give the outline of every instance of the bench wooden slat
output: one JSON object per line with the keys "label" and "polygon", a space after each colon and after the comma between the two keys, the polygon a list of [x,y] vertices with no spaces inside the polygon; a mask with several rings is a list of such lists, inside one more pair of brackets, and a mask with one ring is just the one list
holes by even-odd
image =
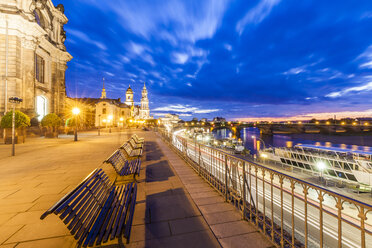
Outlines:
{"label": "bench wooden slat", "polygon": [[132,195],[131,204],[129,212],[129,217],[126,224],[125,228],[125,232],[124,235],[127,239],[127,243],[129,243],[129,240],[132,223],[134,214],[134,210],[136,203],[137,189],[137,185],[134,186],[134,191]]}
{"label": "bench wooden slat", "polygon": [[[139,175],[139,169],[136,167],[139,165],[138,160],[139,160],[138,156],[134,157],[129,157],[125,150],[126,149],[119,149],[113,153],[108,159],[103,162],[108,163],[109,163],[113,166],[115,170],[118,175],[123,176],[131,174],[135,174]],[[115,158],[120,157],[120,160]]]}
{"label": "bench wooden slat", "polygon": [[56,211],[57,214],[63,210],[67,207],[68,208],[70,202],[80,198],[81,196],[85,194],[87,190],[101,180],[102,176],[101,178],[102,174],[100,173],[96,173],[90,182],[86,184],[80,186],[80,189],[73,194],[69,199],[67,199],[65,203],[59,207]]}
{"label": "bench wooden slat", "polygon": [[[104,188],[99,186],[99,181],[97,181],[97,183],[93,186],[91,190],[90,190],[92,194],[85,194],[84,198],[82,199],[76,207],[76,208],[80,210],[76,213],[76,216],[80,216],[81,214],[82,209],[85,209],[92,201],[95,198],[94,195],[100,195],[101,192],[103,192]],[[64,223],[66,224],[70,222],[70,221],[75,215],[70,210],[70,214],[66,209],[64,213],[60,215],[60,218],[63,219],[66,214],[69,213],[69,215],[64,219]],[[89,190],[88,188],[85,190]],[[75,207],[73,206],[71,205],[71,207]]]}
{"label": "bench wooden slat", "polygon": [[105,187],[101,187],[99,191],[94,194],[96,195],[91,194],[90,196],[91,196],[88,202],[86,202],[82,208],[78,211],[78,213],[73,216],[74,218],[73,220],[68,227],[70,231],[72,227],[73,228],[72,233],[73,235],[81,226],[81,224],[89,214],[92,207],[96,202],[103,199],[105,192],[106,192]]}
{"label": "bench wooden slat", "polygon": [[118,207],[120,203],[120,197],[125,191],[127,187],[127,185],[123,185],[123,187],[120,187],[116,194],[115,199],[113,206],[111,206],[111,211],[108,215],[112,217],[111,218],[107,218],[105,223],[103,224],[102,228],[104,228],[105,229],[101,230],[100,234],[96,242],[96,245],[100,245],[104,236],[108,235],[111,231],[112,229],[112,225],[117,215],[117,214],[119,207]]}
{"label": "bench wooden slat", "polygon": [[102,225],[107,217],[110,210],[110,206],[112,205],[114,200],[115,200],[114,195],[115,197],[115,188],[113,187],[110,193],[108,198],[105,203],[98,216],[94,223],[92,228],[89,233],[87,238],[85,240],[84,245],[88,245],[88,243],[91,247],[93,245],[97,235],[99,234],[99,231]]}
{"label": "bench wooden slat", "polygon": [[130,184],[126,194],[125,195],[123,201],[121,201],[121,207],[119,212],[118,213],[113,231],[111,233],[111,239],[118,237],[122,229],[122,225],[126,217],[127,203],[129,201],[130,197],[131,193],[132,195],[133,184]]}
{"label": "bench wooden slat", "polygon": [[[61,213],[60,218],[63,219],[65,218],[67,214],[69,214],[72,209],[75,208],[76,204],[80,204],[79,201],[80,201],[82,205],[86,200],[87,196],[88,197],[90,196],[86,194],[88,191],[92,191],[93,193],[103,187],[103,185],[104,184],[100,183],[100,178],[95,178],[95,180],[89,185],[88,185],[85,187],[84,188],[79,195],[75,195],[75,198],[68,202],[63,211],[63,214],[61,208]],[[71,204],[67,204],[69,203],[71,203]],[[80,199],[83,198],[82,200]]]}
{"label": "bench wooden slat", "polygon": [[124,199],[124,208],[122,213],[121,211],[121,214],[118,227],[116,231],[116,233],[115,237],[119,237],[121,231],[125,222],[127,215],[128,208],[131,198],[133,190],[133,185],[131,185],[130,189],[129,194],[128,194],[126,199]]}
{"label": "bench wooden slat", "polygon": [[77,191],[82,190],[82,188],[81,186],[87,183],[93,178],[92,176],[100,171],[97,169],[96,169],[87,176],[79,185],[64,196],[56,203],[54,205],[41,215],[40,219],[42,220],[48,215],[52,213],[57,211],[57,209],[64,205],[70,200],[67,199],[71,199],[72,195],[74,195]]}
{"label": "bench wooden slat", "polygon": [[[90,228],[93,221],[94,221],[102,206],[101,206],[93,201],[84,214],[83,218],[79,218],[78,223],[77,223],[72,231],[75,229],[75,235],[76,239],[83,238],[84,238],[85,234],[89,229]],[[100,197],[98,199],[103,200],[101,199],[106,200],[109,193],[110,192],[104,191]]]}
{"label": "bench wooden slat", "polygon": [[[96,221],[99,214],[102,210],[102,206],[98,204],[95,204],[93,209],[87,217],[82,224],[83,224],[79,231],[75,236],[78,237],[75,239],[79,239],[78,243],[81,244],[83,243],[84,239],[86,239],[89,231],[91,230],[93,224]],[[104,201],[106,201],[110,195],[110,192],[112,191],[106,191],[104,195]],[[80,235],[80,240],[79,238]]]}
{"label": "bench wooden slat", "polygon": [[[110,237],[113,238],[123,235],[128,241],[133,217],[134,205],[136,200],[137,186],[135,182],[124,185],[115,186],[109,180],[107,176],[102,169],[96,169],[75,188],[44,213],[40,218],[44,218],[51,213],[57,214],[66,225],[70,232],[78,242],[78,246],[87,246],[100,245],[102,241],[107,242]],[[135,164],[141,163],[138,161],[132,161],[128,167],[130,171],[133,171]]]}

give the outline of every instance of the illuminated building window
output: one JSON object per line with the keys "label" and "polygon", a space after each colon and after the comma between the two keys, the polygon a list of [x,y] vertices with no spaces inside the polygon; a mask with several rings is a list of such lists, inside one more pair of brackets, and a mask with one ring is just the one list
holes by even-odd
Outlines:
{"label": "illuminated building window", "polygon": [[44,79],[45,63],[44,59],[40,56],[36,54],[35,59],[35,78],[38,82],[43,83],[44,83]]}
{"label": "illuminated building window", "polygon": [[47,114],[47,99],[43,96],[37,96],[36,99],[36,110],[38,117],[37,117],[39,121],[41,121],[43,117]]}

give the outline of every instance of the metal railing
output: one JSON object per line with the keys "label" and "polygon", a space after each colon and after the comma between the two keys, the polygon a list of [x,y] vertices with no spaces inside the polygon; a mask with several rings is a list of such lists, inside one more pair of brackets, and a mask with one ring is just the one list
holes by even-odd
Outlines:
{"label": "metal railing", "polygon": [[159,130],[163,138],[192,166],[195,171],[224,196],[226,201],[231,202],[242,214],[242,218],[256,225],[262,233],[268,236],[277,247],[372,247],[372,221],[366,217],[372,217],[372,206],[288,175],[252,161],[246,160],[217,149],[199,143],[190,139]]}

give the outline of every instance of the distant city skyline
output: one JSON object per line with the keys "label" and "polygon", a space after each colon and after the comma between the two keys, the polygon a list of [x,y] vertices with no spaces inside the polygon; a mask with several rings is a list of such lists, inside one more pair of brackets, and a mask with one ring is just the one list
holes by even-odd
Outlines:
{"label": "distant city skyline", "polygon": [[104,76],[108,98],[123,98],[129,83],[134,91],[139,92],[145,81],[149,90],[150,105],[155,118],[165,113],[179,114],[182,119],[222,116],[228,119],[297,118],[304,116],[341,116],[348,113],[351,117],[371,116],[372,108],[372,1],[360,1],[356,4],[350,1],[283,1],[277,0],[239,1],[218,1],[214,0],[198,1],[178,1],[174,0],[154,1],[112,1],[86,0],[76,1],[68,0],[63,2],[69,22],[65,25],[67,50],[74,58],[68,64],[66,74],[67,94],[73,97],[95,97],[100,95]]}

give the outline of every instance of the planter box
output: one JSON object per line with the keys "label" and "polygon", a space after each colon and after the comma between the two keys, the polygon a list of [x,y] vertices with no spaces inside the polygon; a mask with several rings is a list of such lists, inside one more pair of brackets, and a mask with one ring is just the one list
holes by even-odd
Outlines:
{"label": "planter box", "polygon": [[[25,131],[26,130],[17,130],[16,128],[15,137],[15,144],[17,144],[24,143],[26,138]],[[12,130],[10,129],[6,129],[5,135],[4,138],[4,143],[7,144],[12,144]]]}
{"label": "planter box", "polygon": [[58,138],[58,132],[46,132],[45,134],[45,138]]}
{"label": "planter box", "polygon": [[[17,144],[24,143],[25,141],[25,136],[20,136],[16,135],[15,138],[15,144]],[[4,139],[4,143],[7,144],[12,144],[12,137],[10,136],[6,136]]]}

